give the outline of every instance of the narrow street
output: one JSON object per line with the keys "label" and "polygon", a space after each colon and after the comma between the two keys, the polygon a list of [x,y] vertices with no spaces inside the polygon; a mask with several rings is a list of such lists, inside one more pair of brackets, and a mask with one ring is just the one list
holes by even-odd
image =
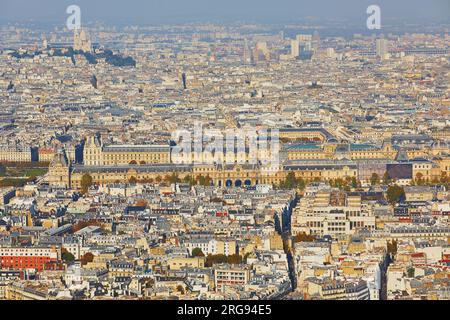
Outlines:
{"label": "narrow street", "polygon": [[297,204],[299,199],[297,194],[296,197],[293,201],[289,209],[284,211],[281,220],[281,225],[279,229],[281,231],[281,235],[283,240],[283,244],[284,250],[287,256],[287,260],[289,272],[289,276],[292,286],[291,292],[295,290],[297,285],[296,280],[295,264],[292,252],[292,248],[290,248],[291,236],[292,236],[291,229],[291,223],[292,213]]}
{"label": "narrow street", "polygon": [[392,262],[392,259],[390,255],[387,255],[386,260],[386,262],[381,271],[381,285],[380,296],[380,300],[387,300],[387,269]]}

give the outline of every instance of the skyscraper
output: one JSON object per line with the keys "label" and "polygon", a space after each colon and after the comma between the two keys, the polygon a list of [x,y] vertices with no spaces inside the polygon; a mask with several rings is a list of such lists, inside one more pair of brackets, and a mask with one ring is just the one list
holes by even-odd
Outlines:
{"label": "skyscraper", "polygon": [[300,42],[299,43],[299,54],[302,59],[305,58],[309,59],[312,55],[312,35],[308,34],[298,34],[296,37],[296,41]]}
{"label": "skyscraper", "polygon": [[382,38],[376,40],[376,53],[377,57],[382,58],[380,59],[385,59],[388,53],[388,42],[386,39]]}
{"label": "skyscraper", "polygon": [[252,58],[252,53],[248,43],[248,41],[246,38],[245,41],[243,55],[243,63],[247,64],[251,64],[253,62]]}
{"label": "skyscraper", "polygon": [[300,55],[300,42],[297,40],[291,40],[291,56],[294,58],[298,58]]}

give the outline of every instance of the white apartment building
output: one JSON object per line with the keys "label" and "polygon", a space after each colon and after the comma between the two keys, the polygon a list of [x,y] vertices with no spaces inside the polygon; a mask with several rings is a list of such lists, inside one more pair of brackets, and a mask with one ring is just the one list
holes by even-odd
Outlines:
{"label": "white apartment building", "polygon": [[227,240],[205,239],[193,239],[184,242],[184,245],[188,250],[191,254],[193,249],[198,248],[206,255],[210,254],[215,255],[219,254],[223,254],[227,256],[231,255],[236,254],[236,241],[232,240]]}
{"label": "white apartment building", "polygon": [[352,235],[356,230],[364,228],[371,230],[375,229],[375,217],[370,206],[361,202],[361,196],[349,196],[345,194],[338,195],[339,199],[336,199],[336,192],[327,190],[307,195],[300,200],[293,213],[292,224],[292,229],[294,234],[302,232],[319,236],[323,236],[328,235],[335,238],[341,235]]}

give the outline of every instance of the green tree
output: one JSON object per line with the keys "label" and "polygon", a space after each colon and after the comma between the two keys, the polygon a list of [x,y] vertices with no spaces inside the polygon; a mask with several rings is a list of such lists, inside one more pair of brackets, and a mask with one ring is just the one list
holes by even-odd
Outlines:
{"label": "green tree", "polygon": [[330,179],[328,182],[330,186],[334,188],[335,186],[336,188],[336,184],[334,179]]}
{"label": "green tree", "polygon": [[6,167],[2,164],[0,164],[0,176],[5,176],[6,174]]}
{"label": "green tree", "polygon": [[220,254],[216,255],[208,254],[207,258],[206,256],[205,266],[207,267],[211,267],[215,264],[219,264],[226,263],[228,262],[228,258],[226,255]]}
{"label": "green tree", "polygon": [[169,176],[166,178],[167,182],[172,183],[177,183],[181,182],[181,181],[176,173],[173,173],[173,174]]}
{"label": "green tree", "polygon": [[291,189],[295,188],[297,184],[297,180],[294,172],[289,172],[285,179],[280,185],[280,187],[287,189]]}
{"label": "green tree", "polygon": [[192,251],[192,256],[195,257],[203,257],[205,256],[201,249],[199,248],[194,248]]}
{"label": "green tree", "polygon": [[68,262],[73,262],[75,259],[74,255],[66,250],[65,248],[62,248],[62,252],[61,257],[63,261]]}
{"label": "green tree", "polygon": [[91,176],[87,173],[83,175],[81,181],[81,185],[82,193],[85,194],[87,193],[89,189],[92,185],[93,184],[93,180]]}
{"label": "green tree", "polygon": [[205,177],[202,175],[201,175],[196,178],[197,184],[202,185],[206,184],[205,183]]}
{"label": "green tree", "polygon": [[380,183],[380,179],[378,174],[376,173],[372,173],[370,181],[371,181],[371,185],[373,186],[375,185],[379,185]]}
{"label": "green tree", "polygon": [[293,242],[295,243],[302,242],[313,242],[315,239],[315,237],[311,235],[308,235],[304,232],[300,233],[299,233],[293,238]]}
{"label": "green tree", "polygon": [[351,180],[351,184],[352,188],[357,188],[360,184],[358,180],[357,181],[356,177],[352,177]]}
{"label": "green tree", "polygon": [[137,178],[133,176],[131,176],[128,181],[130,185],[131,184],[136,184],[137,182]]}
{"label": "green tree", "polygon": [[183,180],[184,183],[188,183],[191,186],[195,185],[195,180],[191,177],[193,176],[188,175],[184,177]]}
{"label": "green tree", "polygon": [[391,242],[387,242],[387,252],[390,254],[394,254],[394,256],[397,252],[397,242],[398,241],[394,240]]}
{"label": "green tree", "polygon": [[424,179],[423,178],[423,174],[419,172],[419,173],[416,174],[416,178],[415,180],[416,184],[420,186],[420,185],[424,185],[425,183]]}
{"label": "green tree", "polygon": [[346,186],[346,182],[342,178],[338,178],[334,180],[334,187],[336,187],[340,189],[344,188]]}
{"label": "green tree", "polygon": [[229,255],[227,258],[227,263],[232,264],[241,264],[243,260],[242,256],[241,256],[238,254],[232,254],[234,255]]}
{"label": "green tree", "polygon": [[[293,172],[289,172],[285,179],[281,181],[279,187],[282,189],[292,189],[297,188],[301,190],[305,189],[306,184],[305,180],[302,178],[296,178],[295,173]],[[317,177],[313,180],[315,181],[319,181],[321,180]]]}
{"label": "green tree", "polygon": [[154,179],[152,178],[146,178],[142,180],[142,183],[148,184],[152,184],[154,181]]}
{"label": "green tree", "polygon": [[185,290],[184,287],[182,285],[178,285],[177,287],[177,291],[181,293],[182,294],[186,293],[185,292]]}
{"label": "green tree", "polygon": [[206,177],[202,175],[201,175],[197,177],[197,182],[199,185],[206,186],[210,186],[212,181],[211,177],[208,174]]}
{"label": "green tree", "polygon": [[392,185],[394,186],[389,186],[387,192],[387,199],[390,204],[393,205],[397,203],[405,197],[405,193],[403,187],[401,187],[397,185]]}
{"label": "green tree", "polygon": [[305,189],[306,185],[306,184],[305,180],[301,177],[297,179],[297,188],[301,190]]}
{"label": "green tree", "polygon": [[391,182],[391,179],[388,172],[386,171],[383,176],[383,182],[386,186],[387,185]]}

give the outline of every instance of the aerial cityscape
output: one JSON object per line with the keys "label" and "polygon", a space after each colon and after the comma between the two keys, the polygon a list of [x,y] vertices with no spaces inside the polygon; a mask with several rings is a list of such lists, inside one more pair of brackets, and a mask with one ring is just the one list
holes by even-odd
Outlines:
{"label": "aerial cityscape", "polygon": [[59,14],[55,19],[34,17],[32,7],[26,16],[14,15],[15,5],[1,1],[0,12],[0,300],[450,300],[450,14],[448,2],[432,1],[441,16],[418,21],[389,17],[388,10],[366,1],[355,19],[307,16],[282,20],[274,7],[274,19],[242,16],[186,19],[181,13],[168,22],[136,21],[131,16],[116,23],[89,11],[88,2],[64,2],[53,10]]}

